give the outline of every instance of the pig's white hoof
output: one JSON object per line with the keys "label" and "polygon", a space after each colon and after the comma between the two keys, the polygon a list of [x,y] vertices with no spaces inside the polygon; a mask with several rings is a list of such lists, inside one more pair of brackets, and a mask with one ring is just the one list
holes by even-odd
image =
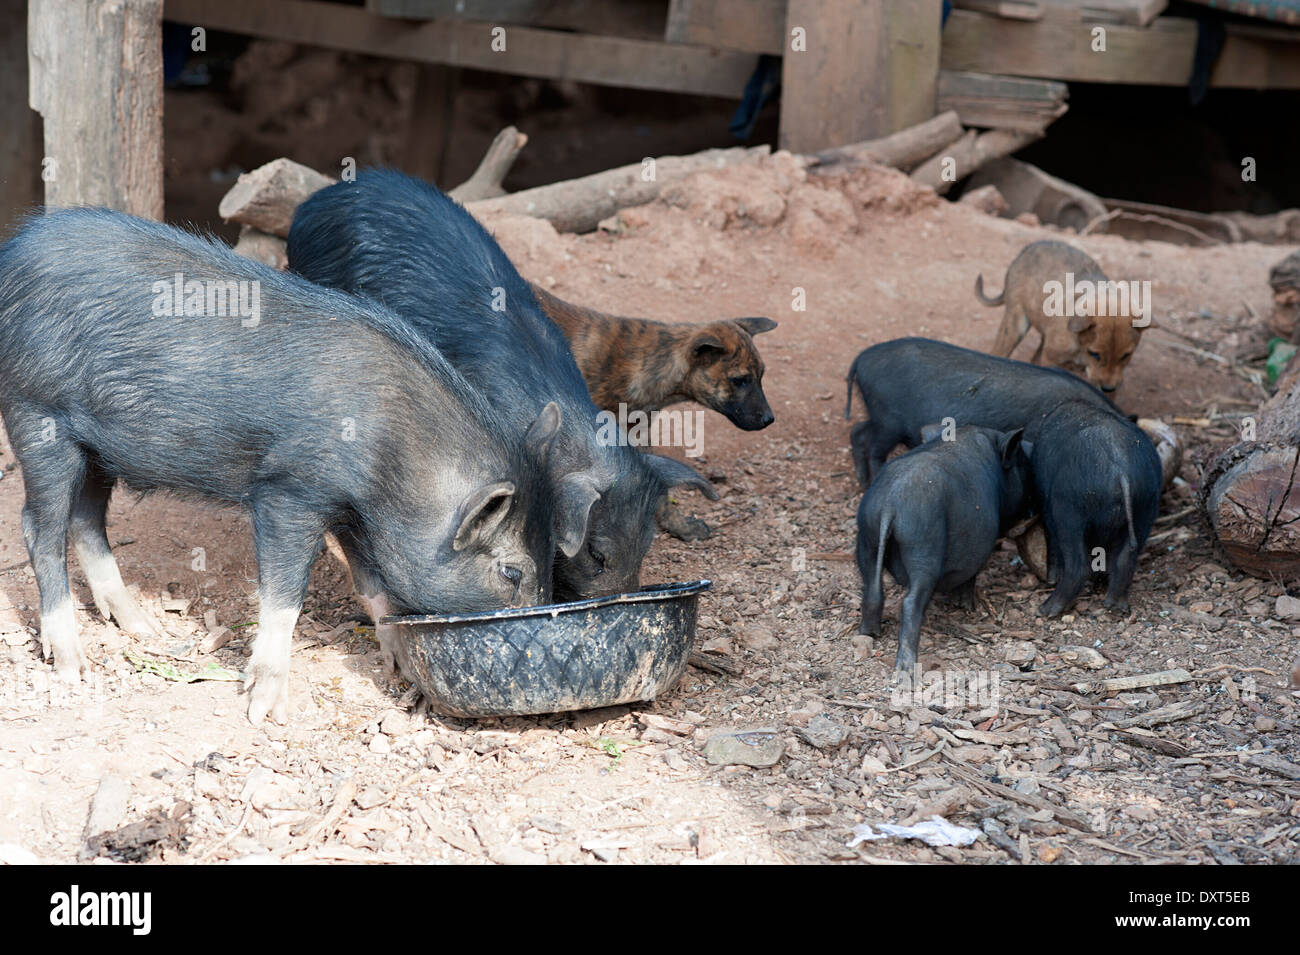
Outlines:
{"label": "pig's white hoof", "polygon": [[112,618],[120,630],[134,637],[145,638],[157,636],[159,631],[153,622],[125,591],[120,594],[109,594],[104,596],[109,613],[104,616]]}
{"label": "pig's white hoof", "polygon": [[268,716],[275,723],[283,725],[289,721],[288,673],[253,663],[249,669],[249,673],[245,688],[249,696],[248,715],[249,721],[256,726],[262,725]]}

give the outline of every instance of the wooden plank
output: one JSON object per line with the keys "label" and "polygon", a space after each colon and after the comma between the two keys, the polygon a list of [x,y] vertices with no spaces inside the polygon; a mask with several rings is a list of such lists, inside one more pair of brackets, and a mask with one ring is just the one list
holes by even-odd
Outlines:
{"label": "wooden plank", "polygon": [[165,15],[170,20],[247,35],[425,63],[437,63],[540,78],[565,79],[596,84],[738,98],[755,65],[754,55],[614,37],[589,36],[517,26],[505,28],[506,50],[493,51],[493,24],[454,20],[408,21],[374,16],[363,9],[312,0],[167,0]]}
{"label": "wooden plank", "polygon": [[135,0],[110,5],[99,0],[31,0],[28,19],[30,105],[44,117],[44,156],[55,164],[54,175],[45,178],[45,203],[54,206],[98,205],[161,221],[163,214],[163,153],[162,0]]}
{"label": "wooden plank", "polygon": [[[1050,78],[1071,81],[1186,86],[1191,73],[1197,30],[1194,20],[1171,17],[1160,17],[1148,27],[1105,26],[1106,52],[1094,52],[1091,47],[1093,26],[1046,19],[1032,22],[1007,20],[954,9],[943,33],[942,66],[946,69]],[[1241,33],[1228,24],[1226,42],[1211,78],[1212,87],[1300,89],[1300,59],[1286,40]]]}
{"label": "wooden plank", "polygon": [[42,144],[41,118],[28,104],[27,19],[27,0],[0,0],[0,128],[4,133],[0,138],[0,237],[6,235],[9,227],[21,215],[41,202],[42,190],[40,177]]}
{"label": "wooden plank", "polygon": [[418,20],[443,19],[472,20],[500,24],[511,24],[553,29],[577,30],[583,33],[652,40],[662,38],[668,11],[668,0],[619,0],[615,2],[591,2],[587,0],[474,0],[468,3],[464,0],[366,0],[366,9],[377,16]]}
{"label": "wooden plank", "polygon": [[1036,20],[1046,18],[1089,23],[1122,24],[1145,27],[1167,8],[1168,0],[955,0],[952,5],[956,8],[1021,20]]}
{"label": "wooden plank", "polygon": [[664,37],[667,42],[699,45],[737,51],[782,55],[785,49],[787,0],[671,0]]}
{"label": "wooden plank", "polygon": [[883,136],[923,121],[934,114],[937,81],[941,6],[939,0],[789,0],[785,32],[792,40],[783,60],[780,145],[804,154]]}
{"label": "wooden plank", "polygon": [[1054,81],[945,70],[940,72],[938,90],[938,110],[956,110],[964,126],[1005,129],[1028,132],[1040,131],[1067,111],[1068,85]]}
{"label": "wooden plank", "polygon": [[420,64],[418,72],[405,147],[403,170],[409,174],[443,186],[443,171],[450,142],[449,133],[453,122],[456,94],[459,83],[459,69],[437,64]]}

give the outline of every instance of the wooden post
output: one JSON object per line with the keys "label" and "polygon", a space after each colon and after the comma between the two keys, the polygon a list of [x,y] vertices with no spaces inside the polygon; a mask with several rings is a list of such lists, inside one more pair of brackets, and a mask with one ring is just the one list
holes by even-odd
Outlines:
{"label": "wooden post", "polygon": [[780,146],[795,152],[813,153],[837,146],[883,137],[934,116],[939,65],[941,0],[790,0],[787,10],[782,89]]}
{"label": "wooden post", "polygon": [[404,169],[409,174],[442,186],[454,112],[456,92],[459,85],[460,68],[433,64],[421,64],[418,71],[415,94],[412,102]]}
{"label": "wooden post", "polygon": [[27,104],[28,76],[26,45],[26,0],[0,0],[0,132],[0,236],[24,211],[41,203],[40,161],[41,147],[40,117]]}
{"label": "wooden post", "polygon": [[163,89],[161,29],[162,0],[30,0],[28,22],[31,107],[44,116],[44,155],[45,203],[52,206],[100,205],[160,221],[163,215]]}

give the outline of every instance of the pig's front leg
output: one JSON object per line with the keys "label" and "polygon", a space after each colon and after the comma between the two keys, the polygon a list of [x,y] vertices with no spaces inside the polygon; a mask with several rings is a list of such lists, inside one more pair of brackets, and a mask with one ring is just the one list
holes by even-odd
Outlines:
{"label": "pig's front leg", "polygon": [[259,627],[246,673],[245,689],[249,696],[248,719],[258,726],[269,716],[274,723],[285,724],[289,717],[289,671],[293,633],[306,591],[311,566],[322,547],[324,530],[316,514],[305,511],[288,493],[264,493],[253,505],[253,523],[259,575]]}

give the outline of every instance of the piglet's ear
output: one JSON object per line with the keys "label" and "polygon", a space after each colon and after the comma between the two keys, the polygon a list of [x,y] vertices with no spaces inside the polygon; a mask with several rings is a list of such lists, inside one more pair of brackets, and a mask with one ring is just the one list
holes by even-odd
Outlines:
{"label": "piglet's ear", "polygon": [[482,486],[471,493],[462,504],[458,529],[453,540],[453,549],[459,551],[469,546],[486,542],[496,533],[510,509],[516,488],[512,482],[502,481]]}
{"label": "piglet's ear", "polygon": [[1014,462],[1017,451],[1022,448],[1024,428],[1000,435],[997,443],[1002,465],[1005,468],[1011,467]]}
{"label": "piglet's ear", "polygon": [[778,327],[778,323],[770,318],[764,317],[745,317],[733,319],[733,322],[751,335],[755,335],[772,330]]}
{"label": "piglet's ear", "polygon": [[537,459],[538,465],[543,465],[546,461],[551,446],[560,428],[563,416],[562,411],[557,403],[552,401],[548,403],[526,432],[525,443],[528,449]]}
{"label": "piglet's ear", "polygon": [[600,492],[591,476],[581,472],[569,475],[560,481],[554,496],[554,533],[556,546],[566,558],[573,558],[582,546],[588,533],[591,509],[600,497]]}

